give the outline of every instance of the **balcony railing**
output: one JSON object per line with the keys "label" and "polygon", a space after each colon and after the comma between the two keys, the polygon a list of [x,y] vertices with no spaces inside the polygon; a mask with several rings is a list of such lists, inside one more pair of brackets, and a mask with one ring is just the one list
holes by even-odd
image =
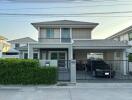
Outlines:
{"label": "balcony railing", "polygon": [[52,43],[71,43],[71,38],[38,38],[39,40],[39,42]]}

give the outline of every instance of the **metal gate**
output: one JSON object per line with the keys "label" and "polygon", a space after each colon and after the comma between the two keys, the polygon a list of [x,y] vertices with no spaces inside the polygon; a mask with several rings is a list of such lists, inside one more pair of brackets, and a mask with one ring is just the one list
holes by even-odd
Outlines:
{"label": "metal gate", "polygon": [[132,79],[132,67],[131,69],[132,65],[132,62],[130,62],[126,60],[77,60],[76,63],[77,61],[76,66],[76,79],[78,80],[82,80],[97,79]]}
{"label": "metal gate", "polygon": [[58,60],[58,81],[70,81],[70,60]]}

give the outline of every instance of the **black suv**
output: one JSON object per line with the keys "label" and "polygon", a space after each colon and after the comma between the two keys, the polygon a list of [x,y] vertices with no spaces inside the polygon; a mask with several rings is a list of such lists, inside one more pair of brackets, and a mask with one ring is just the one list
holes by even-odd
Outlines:
{"label": "black suv", "polygon": [[87,71],[91,71],[94,76],[97,77],[106,77],[113,78],[115,75],[115,71],[109,66],[111,65],[109,65],[102,60],[88,60],[87,63]]}

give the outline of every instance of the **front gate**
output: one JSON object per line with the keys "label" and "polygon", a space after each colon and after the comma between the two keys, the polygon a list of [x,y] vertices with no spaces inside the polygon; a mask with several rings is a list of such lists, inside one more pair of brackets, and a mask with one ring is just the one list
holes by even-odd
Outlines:
{"label": "front gate", "polygon": [[58,81],[70,81],[70,60],[58,60]]}
{"label": "front gate", "polygon": [[132,79],[132,62],[130,62],[126,60],[77,60],[76,63],[76,79],[79,80],[83,80],[98,79]]}

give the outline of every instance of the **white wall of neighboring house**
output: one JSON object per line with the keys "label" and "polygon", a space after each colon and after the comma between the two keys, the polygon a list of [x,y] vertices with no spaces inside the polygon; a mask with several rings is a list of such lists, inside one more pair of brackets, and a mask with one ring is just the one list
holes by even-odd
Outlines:
{"label": "white wall of neighboring house", "polygon": [[15,48],[15,44],[19,44],[20,47],[24,46],[28,46],[27,45],[26,43],[11,43],[11,48]]}
{"label": "white wall of neighboring house", "polygon": [[[132,46],[132,40],[129,40],[129,38],[128,33],[126,33],[112,38],[113,40],[120,41],[127,43],[129,43],[127,44]],[[132,53],[132,47],[125,50],[127,51],[125,52]]]}
{"label": "white wall of neighboring house", "polygon": [[19,58],[19,55],[2,55],[2,58]]}

